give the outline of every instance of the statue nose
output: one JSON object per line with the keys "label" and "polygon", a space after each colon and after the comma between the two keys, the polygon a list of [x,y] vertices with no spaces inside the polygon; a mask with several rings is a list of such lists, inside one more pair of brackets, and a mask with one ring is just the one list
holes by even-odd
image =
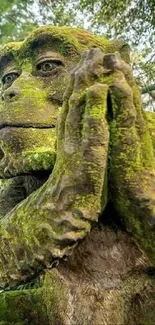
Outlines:
{"label": "statue nose", "polygon": [[19,97],[21,93],[21,92],[19,88],[15,88],[11,87],[9,89],[5,90],[2,96],[2,100],[9,102],[16,100],[18,96]]}

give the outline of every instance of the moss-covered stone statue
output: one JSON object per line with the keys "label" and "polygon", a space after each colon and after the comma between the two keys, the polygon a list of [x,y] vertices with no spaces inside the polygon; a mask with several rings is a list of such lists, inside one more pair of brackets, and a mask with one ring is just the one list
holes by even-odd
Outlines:
{"label": "moss-covered stone statue", "polygon": [[[24,42],[8,43],[0,49],[0,70],[2,86],[2,95],[0,105],[0,262],[0,324],[6,325],[10,324],[67,325],[123,325],[130,324],[153,325],[155,317],[155,285],[154,281],[155,249],[155,161],[154,157],[155,139],[155,118],[153,113],[149,113],[147,119],[141,105],[140,93],[132,75],[128,46],[121,41],[110,41],[78,29],[47,26],[37,29]],[[39,281],[39,288],[30,289],[28,284]]]}

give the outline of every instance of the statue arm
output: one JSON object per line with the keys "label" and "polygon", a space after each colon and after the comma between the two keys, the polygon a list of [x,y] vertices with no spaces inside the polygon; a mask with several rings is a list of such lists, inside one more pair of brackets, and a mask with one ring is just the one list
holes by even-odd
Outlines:
{"label": "statue arm", "polygon": [[64,104],[59,118],[58,125],[57,157],[54,169],[47,182],[38,190],[31,195],[8,214],[3,220],[1,227],[0,270],[0,282],[5,285],[12,284],[27,280],[39,272],[46,267],[51,267],[54,260],[69,254],[78,241],[83,238],[90,230],[92,222],[97,220],[99,214],[105,206],[107,198],[106,185],[107,156],[108,152],[109,134],[106,118],[107,98],[108,86],[94,81],[98,81],[98,76],[102,73],[103,67],[102,63],[103,55],[100,50],[95,49],[86,53],[77,67],[72,73],[69,87],[64,97]]}

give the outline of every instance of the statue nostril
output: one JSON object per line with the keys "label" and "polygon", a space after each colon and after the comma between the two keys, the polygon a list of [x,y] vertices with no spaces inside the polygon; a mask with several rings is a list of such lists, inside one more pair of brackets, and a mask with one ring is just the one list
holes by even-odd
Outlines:
{"label": "statue nostril", "polygon": [[10,89],[8,89],[4,92],[4,96],[3,96],[5,101],[11,101],[15,99],[20,96],[20,89],[16,88],[14,88],[14,89],[10,87]]}
{"label": "statue nostril", "polygon": [[4,153],[0,147],[0,160],[4,157]]}
{"label": "statue nostril", "polygon": [[16,96],[15,92],[13,91],[9,93],[8,96],[10,99],[11,99]]}

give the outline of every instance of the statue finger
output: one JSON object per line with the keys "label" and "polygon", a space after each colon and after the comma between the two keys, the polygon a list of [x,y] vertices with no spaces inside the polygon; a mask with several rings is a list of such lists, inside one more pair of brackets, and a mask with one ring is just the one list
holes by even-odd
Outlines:
{"label": "statue finger", "polygon": [[82,143],[85,148],[87,147],[89,148],[92,146],[107,146],[107,144],[109,137],[108,124],[106,118],[107,110],[107,106],[108,86],[104,84],[102,84],[96,83],[96,84],[90,87],[87,92],[86,97],[86,105],[82,123],[83,128],[82,129]]}
{"label": "statue finger", "polygon": [[131,87],[133,86],[135,82],[133,76],[132,68],[130,64],[129,64],[123,60],[122,59],[119,52],[114,52],[116,53],[111,53],[105,54],[103,60],[104,74],[108,74],[118,71],[122,72],[123,75],[126,81],[130,86]]}
{"label": "statue finger", "polygon": [[76,93],[74,92],[70,98],[69,103],[69,109],[65,125],[65,134],[64,147],[66,152],[68,152],[72,153],[79,150],[81,138],[82,136],[81,129],[82,131],[82,120],[85,108],[86,95],[86,91],[81,92],[83,93]]}
{"label": "statue finger", "polygon": [[82,56],[81,60],[80,61],[75,68],[71,71],[70,76],[70,81],[68,86],[64,94],[63,99],[63,105],[58,118],[57,125],[58,142],[58,146],[64,139],[65,128],[66,120],[69,109],[69,101],[74,89],[75,77],[76,71],[78,71],[81,67],[82,66],[88,51],[85,51]]}
{"label": "statue finger", "polygon": [[75,71],[74,76],[75,76],[74,83],[74,90],[75,92],[79,92],[83,90],[85,88],[87,88],[93,85],[95,83],[93,82],[98,82],[99,77],[103,74],[103,59],[104,55],[100,48],[93,48],[88,51],[87,52],[84,57],[82,63]]}
{"label": "statue finger", "polygon": [[110,95],[112,107],[113,115],[114,119],[117,120],[119,127],[130,127],[135,124],[136,119],[137,115],[136,109],[134,105],[133,98],[133,94],[132,89],[128,84],[123,76],[122,77],[121,79],[117,78],[109,88],[110,90]]}
{"label": "statue finger", "polygon": [[[92,49],[85,51],[82,56],[80,61],[77,66],[73,69],[70,75],[70,83],[64,95],[64,99],[63,106],[62,110],[61,110],[57,125],[58,131],[58,138],[62,140],[64,137],[65,129],[69,119],[71,119],[66,117],[69,113],[69,117],[72,110],[72,103],[76,101],[78,101],[79,97],[84,97],[81,94],[96,81],[103,72],[103,57],[104,55],[100,48],[93,48]],[[78,119],[73,113],[73,119],[76,125],[77,126],[78,126],[76,122]]]}
{"label": "statue finger", "polygon": [[84,169],[87,174],[87,178],[91,184],[94,192],[94,197],[96,193],[98,198],[103,198],[102,202],[103,204],[102,208],[104,208],[106,204],[107,200],[107,180],[106,176],[108,155],[109,139],[109,128],[108,123],[106,117],[107,110],[107,106],[108,86],[101,84],[95,84],[94,86],[90,87],[87,93],[86,98],[86,106],[84,115],[82,123],[83,127],[82,132],[82,138],[80,151],[82,156],[85,157]]}

